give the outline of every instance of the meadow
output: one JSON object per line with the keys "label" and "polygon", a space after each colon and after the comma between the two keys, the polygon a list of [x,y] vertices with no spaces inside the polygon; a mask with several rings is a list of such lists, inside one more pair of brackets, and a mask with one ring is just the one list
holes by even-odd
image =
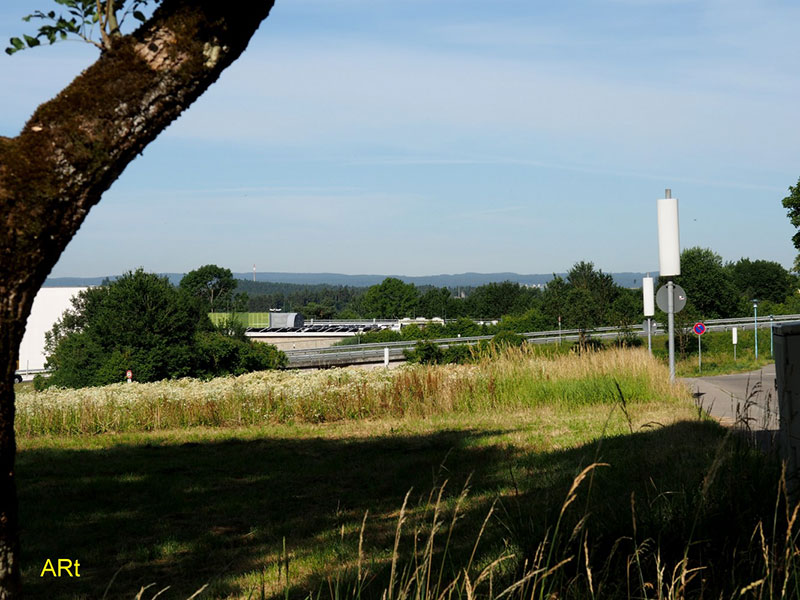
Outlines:
{"label": "meadow", "polygon": [[17,395],[17,432],[21,437],[48,434],[88,434],[150,431],[201,426],[229,427],[298,422],[321,423],[347,419],[421,417],[451,412],[463,414],[496,409],[520,409],[543,405],[568,408],[584,404],[609,403],[620,395],[635,402],[657,396],[665,400],[681,398],[683,390],[672,386],[662,377],[663,370],[643,353],[617,349],[580,355],[551,348],[530,346],[489,355],[475,364],[364,370],[346,368],[312,371],[265,371],[207,381],[187,379],[147,383],[124,383],[76,390],[52,388],[37,393],[29,389]]}
{"label": "meadow", "polygon": [[[204,382],[191,380],[74,390],[23,391],[18,397],[18,469],[27,595],[36,598],[132,598],[145,585],[144,597],[186,598],[201,589],[200,598],[440,599],[451,598],[616,598],[785,597],[796,593],[794,519],[781,495],[778,464],[700,414],[682,386],[669,384],[664,365],[643,351],[616,349],[577,355],[526,347],[496,354],[470,365],[259,373]],[[80,558],[81,579],[39,578],[46,558]]]}
{"label": "meadow", "polygon": [[[702,365],[698,360],[698,351],[699,345],[697,336],[692,333],[686,334],[686,352],[682,356],[676,340],[676,374],[681,377],[709,376],[757,370],[775,361],[771,351],[770,328],[762,327],[758,331],[759,354],[757,360],[755,356],[755,337],[752,330],[739,331],[736,352],[732,343],[731,331],[707,332],[702,337]],[[653,345],[654,355],[664,362],[668,361],[667,336],[656,336]]]}

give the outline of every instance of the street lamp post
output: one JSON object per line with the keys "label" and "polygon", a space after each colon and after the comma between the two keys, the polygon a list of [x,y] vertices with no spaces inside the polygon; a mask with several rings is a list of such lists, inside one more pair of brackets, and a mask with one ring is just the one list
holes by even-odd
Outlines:
{"label": "street lamp post", "polygon": [[758,330],[757,332],[758,324],[758,315],[757,317],[758,300],[753,298],[754,316],[754,330],[755,346],[754,344],[755,352],[755,359],[758,360]]}

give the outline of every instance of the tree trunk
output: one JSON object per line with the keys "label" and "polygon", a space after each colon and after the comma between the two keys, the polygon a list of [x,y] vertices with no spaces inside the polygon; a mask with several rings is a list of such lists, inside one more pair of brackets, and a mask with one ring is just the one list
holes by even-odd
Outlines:
{"label": "tree trunk", "polygon": [[0,307],[0,359],[3,367],[0,385],[0,600],[19,597],[20,577],[16,490],[14,475],[15,444],[13,379],[19,347],[34,296],[90,210],[131,161],[218,78],[222,71],[239,57],[273,5],[273,0],[239,0],[233,3],[216,0],[163,0],[151,19],[132,34],[119,39],[54,99],[40,106],[16,138],[0,138]]}
{"label": "tree trunk", "polygon": [[[14,318],[14,300],[4,294],[0,300],[0,356],[8,359],[3,366],[2,379],[0,379],[0,600],[17,597],[20,590],[19,567],[18,512],[14,472],[16,447],[14,431],[14,376],[19,346],[25,321]],[[22,312],[27,313],[30,309],[29,305],[27,309],[21,306]]]}

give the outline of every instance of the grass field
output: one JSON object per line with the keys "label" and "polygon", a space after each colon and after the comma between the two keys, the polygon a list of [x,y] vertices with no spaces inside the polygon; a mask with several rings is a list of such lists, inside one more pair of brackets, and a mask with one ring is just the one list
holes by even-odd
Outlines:
{"label": "grass field", "polygon": [[[759,330],[759,357],[755,359],[755,340],[753,331],[739,331],[737,349],[735,353],[730,331],[708,332],[702,336],[702,366],[698,362],[698,343],[696,334],[689,334],[690,343],[685,356],[682,357],[676,341],[676,374],[680,377],[696,377],[755,371],[775,361],[771,353],[769,327],[764,327]],[[653,341],[654,354],[661,360],[667,362],[667,336],[657,336]]]}
{"label": "grass field", "polygon": [[[102,598],[110,582],[107,598],[133,598],[141,586],[156,583],[143,597],[171,585],[161,598],[186,598],[206,584],[202,598],[318,597],[323,598],[499,598],[508,586],[520,583],[507,597],[673,597],[734,597],[743,586],[762,577],[764,590],[779,573],[771,555],[786,546],[771,529],[778,497],[776,465],[700,417],[682,387],[668,385],[664,366],[642,351],[618,350],[580,356],[556,356],[528,349],[465,367],[415,367],[387,373],[341,370],[313,373],[277,373],[204,383],[190,381],[20,395],[18,469],[26,590],[32,598]],[[80,559],[81,579],[39,578],[46,558]],[[766,524],[764,545],[751,536],[760,520]],[[570,496],[573,480],[598,462],[582,482]]]}
{"label": "grass field", "polygon": [[350,419],[389,417],[422,417],[450,412],[469,413],[495,409],[519,409],[543,405],[568,407],[613,401],[621,391],[628,400],[638,401],[657,396],[668,400],[683,396],[682,389],[671,387],[663,377],[663,369],[643,352],[614,350],[583,355],[557,353],[557,349],[529,346],[507,352],[501,357],[489,356],[475,364],[423,367],[386,370],[333,369],[309,372],[269,371],[205,381],[188,379],[145,384],[121,384],[76,390],[51,389],[38,393],[29,391],[18,394],[16,427],[20,437],[48,434],[87,434],[157,430],[201,426],[226,427],[295,422],[319,423]]}

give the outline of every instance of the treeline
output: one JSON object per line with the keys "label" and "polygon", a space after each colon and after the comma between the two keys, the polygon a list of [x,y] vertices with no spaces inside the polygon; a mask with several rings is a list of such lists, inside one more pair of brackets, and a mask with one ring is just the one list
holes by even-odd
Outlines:
{"label": "treeline", "polygon": [[[723,263],[722,257],[709,248],[692,247],[683,251],[681,255],[681,275],[673,278],[674,282],[684,288],[688,299],[686,309],[681,313],[696,318],[729,318],[753,314],[753,300],[758,300],[759,314],[792,314],[800,312],[800,296],[798,292],[798,277],[790,273],[777,262],[744,258],[736,262]],[[667,279],[659,278],[659,285],[665,284]]]}
{"label": "treeline", "polygon": [[[473,288],[419,287],[392,277],[368,288],[326,285],[304,285],[238,281],[236,291],[248,293],[247,307],[252,312],[262,312],[272,309],[301,313],[308,319],[400,318],[439,317],[445,319],[502,320],[503,328],[518,331],[557,329],[560,321],[562,328],[588,330],[598,326],[630,326],[643,320],[641,289],[628,289],[615,284],[610,274],[596,268],[592,262],[580,261],[564,277],[555,276],[545,288],[531,288],[512,282],[492,283]],[[681,258],[682,275],[673,279],[687,291],[688,305],[681,315],[689,319],[727,318],[751,314],[753,298],[758,300],[761,314],[785,314],[800,313],[797,277],[776,262],[743,258],[735,262],[724,263],[721,257],[710,249],[695,247],[683,251]]]}
{"label": "treeline", "polygon": [[236,291],[248,295],[247,310],[251,312],[267,312],[271,310],[302,313],[307,319],[358,318],[358,313],[352,308],[358,304],[358,299],[363,296],[367,288],[323,284],[313,285],[249,281],[239,279],[237,283]]}
{"label": "treeline", "polygon": [[[556,276],[545,289],[524,287],[512,282],[494,283],[477,287],[465,300],[446,295],[446,290],[429,290],[423,294],[415,293],[414,286],[395,279],[386,279],[382,284],[368,288],[362,303],[368,308],[366,316],[388,315],[392,316],[408,314],[409,310],[422,307],[421,316],[430,317],[445,316],[423,300],[434,297],[442,304],[450,307],[448,319],[456,319],[442,324],[428,324],[423,329],[414,324],[404,327],[400,332],[387,330],[365,334],[357,340],[347,342],[382,342],[406,340],[493,335],[504,332],[523,332],[559,329],[577,329],[583,333],[581,343],[588,332],[601,325],[615,325],[625,328],[641,322],[642,306],[641,290],[628,289],[615,284],[610,274],[604,273],[589,262],[579,262],[572,267],[564,278]],[[482,325],[476,324],[475,319],[483,321]]]}
{"label": "treeline", "polygon": [[[253,312],[276,310],[301,313],[308,319],[348,318],[385,319],[414,318],[418,317],[452,319],[464,318],[478,320],[516,319],[520,326],[538,329],[558,326],[559,316],[566,327],[580,327],[596,320],[610,319],[613,323],[628,323],[637,320],[636,312],[641,306],[640,292],[620,287],[614,283],[611,275],[595,269],[593,263],[579,262],[564,278],[556,276],[545,289],[524,286],[513,282],[492,283],[478,287],[456,290],[449,288],[419,287],[389,277],[379,284],[365,289],[346,286],[277,284],[238,280],[236,291],[248,294],[247,309]],[[587,303],[602,304],[602,310],[591,309]]]}

